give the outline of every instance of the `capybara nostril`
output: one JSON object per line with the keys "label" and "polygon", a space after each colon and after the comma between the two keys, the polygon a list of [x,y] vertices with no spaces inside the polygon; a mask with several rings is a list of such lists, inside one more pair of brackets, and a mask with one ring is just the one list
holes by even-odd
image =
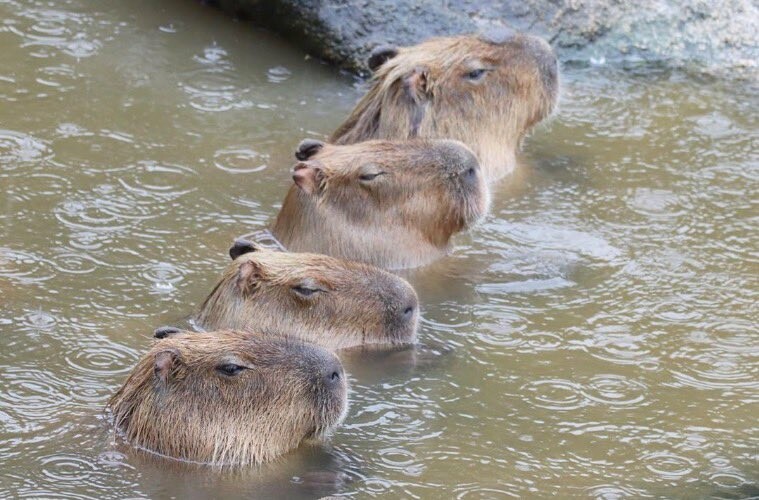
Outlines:
{"label": "capybara nostril", "polygon": [[416,325],[416,320],[418,313],[418,299],[415,292],[413,290],[409,290],[404,302],[400,302],[406,306],[399,310],[400,314],[399,322],[400,330],[406,332],[405,335],[409,335],[411,339],[415,335]]}
{"label": "capybara nostril", "polygon": [[412,318],[413,317],[414,309],[416,309],[412,306],[409,306],[403,311],[404,319],[408,320]]}
{"label": "capybara nostril", "polygon": [[343,369],[339,361],[336,360],[332,363],[328,363],[326,367],[322,371],[322,382],[324,387],[331,390],[340,386],[342,382],[341,379],[344,378]]}

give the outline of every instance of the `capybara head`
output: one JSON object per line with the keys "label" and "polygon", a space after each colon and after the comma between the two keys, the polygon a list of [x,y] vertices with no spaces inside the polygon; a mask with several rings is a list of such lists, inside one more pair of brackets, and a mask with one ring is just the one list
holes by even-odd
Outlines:
{"label": "capybara head", "polygon": [[389,141],[379,140],[340,146],[308,140],[302,142],[295,155],[301,160],[294,168],[292,184],[271,232],[290,251],[319,253],[394,269],[423,265],[446,252],[452,235],[468,228],[487,212],[489,193],[477,160],[471,150],[458,141],[446,140],[429,141],[419,139],[407,141]]}
{"label": "capybara head", "polygon": [[247,240],[237,240],[229,250],[233,261],[225,270],[222,278],[200,308],[196,323],[208,330],[230,329],[258,331],[288,336],[315,343],[331,349],[378,344],[401,344],[415,342],[419,312],[418,300],[414,289],[402,278],[372,266],[316,254],[283,252],[264,249]]}
{"label": "capybara head", "polygon": [[306,438],[324,438],[343,420],[347,407],[347,382],[341,363],[332,353],[318,346],[286,338],[230,331],[206,333],[167,331],[138,363],[124,384],[108,403],[116,427],[131,444],[169,457],[197,462],[219,464],[256,464],[268,461],[296,447]]}
{"label": "capybara head", "polygon": [[556,58],[549,44],[540,38],[503,28],[486,34],[431,39],[415,46],[396,48],[384,46],[375,50],[367,63],[375,72],[372,86],[347,119],[333,134],[330,141],[337,144],[349,144],[370,139],[448,138],[460,140],[472,148],[480,160],[486,179],[492,181],[507,175],[516,165],[515,155],[523,138],[532,127],[551,113],[558,99],[558,68]]}

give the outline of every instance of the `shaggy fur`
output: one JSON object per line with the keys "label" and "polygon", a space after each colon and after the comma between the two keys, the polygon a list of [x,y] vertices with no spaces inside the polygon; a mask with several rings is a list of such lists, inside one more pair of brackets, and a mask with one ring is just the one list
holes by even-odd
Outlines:
{"label": "shaggy fur", "polygon": [[[125,383],[108,403],[116,427],[131,444],[177,459],[216,464],[256,464],[269,461],[298,446],[306,438],[323,438],[343,420],[347,406],[346,378],[339,360],[332,354],[320,347],[286,339],[228,331],[209,333],[179,333],[155,342],[152,348],[138,363]],[[240,373],[230,376],[220,372],[219,367],[230,363],[246,367]],[[340,378],[331,378],[335,372]]]}
{"label": "shaggy fur", "polygon": [[[415,267],[426,264],[446,253],[453,234],[469,228],[488,211],[489,194],[474,153],[458,141],[441,140],[437,141],[412,140],[408,141],[373,141],[341,146],[326,144],[304,161],[295,166],[295,177],[309,171],[318,183],[313,189],[301,189],[297,183],[290,188],[272,230],[275,237],[291,251],[320,253],[391,269]],[[362,180],[362,176],[380,174],[368,181]]]}
{"label": "shaggy fur", "polygon": [[[400,48],[395,56],[385,61],[377,68],[372,86],[347,119],[333,134],[329,141],[338,144],[350,144],[371,139],[448,138],[464,141],[477,154],[487,180],[492,182],[510,173],[516,165],[515,156],[522,139],[532,127],[551,113],[558,99],[558,66],[551,47],[542,39],[525,34],[513,33],[495,40],[474,36],[435,38],[415,46]],[[470,72],[482,69],[486,70],[479,78],[472,78]]]}
{"label": "shaggy fur", "polygon": [[[406,281],[385,271],[366,265],[316,254],[280,252],[254,247],[253,251],[239,256],[226,268],[220,281],[202,305],[197,316],[197,323],[206,330],[229,329],[265,331],[286,335],[335,349],[373,344],[392,344],[409,343],[415,341],[418,318],[418,301],[415,291]],[[315,292],[303,295],[304,288]]]}

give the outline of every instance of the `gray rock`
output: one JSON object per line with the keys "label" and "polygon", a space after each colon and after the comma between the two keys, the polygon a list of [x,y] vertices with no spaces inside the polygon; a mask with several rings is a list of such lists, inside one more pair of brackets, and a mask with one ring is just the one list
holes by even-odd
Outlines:
{"label": "gray rock", "polygon": [[384,43],[410,45],[432,36],[475,32],[496,25],[507,25],[544,37],[553,44],[561,61],[598,64],[648,61],[679,67],[693,67],[710,72],[756,75],[759,56],[759,8],[754,0],[388,0],[214,0],[224,9],[284,35],[314,55],[355,71],[364,71],[366,57],[373,47]]}

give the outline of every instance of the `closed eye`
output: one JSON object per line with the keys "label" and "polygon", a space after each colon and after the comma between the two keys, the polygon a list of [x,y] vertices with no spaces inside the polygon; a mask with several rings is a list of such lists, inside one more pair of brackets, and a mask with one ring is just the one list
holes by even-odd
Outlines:
{"label": "closed eye", "polygon": [[298,285],[291,288],[296,294],[302,297],[307,298],[311,297],[316,294],[325,290],[317,288],[310,287],[301,285]]}
{"label": "closed eye", "polygon": [[368,182],[373,180],[379,176],[383,175],[386,173],[384,172],[380,172],[376,173],[370,173],[362,174],[359,176],[359,180],[363,182]]}
{"label": "closed eye", "polygon": [[226,363],[217,366],[216,369],[218,372],[226,376],[231,377],[239,374],[247,368],[243,366],[231,363]]}
{"label": "closed eye", "polygon": [[492,71],[487,68],[480,68],[469,71],[465,76],[469,81],[479,81],[485,76],[487,72]]}

